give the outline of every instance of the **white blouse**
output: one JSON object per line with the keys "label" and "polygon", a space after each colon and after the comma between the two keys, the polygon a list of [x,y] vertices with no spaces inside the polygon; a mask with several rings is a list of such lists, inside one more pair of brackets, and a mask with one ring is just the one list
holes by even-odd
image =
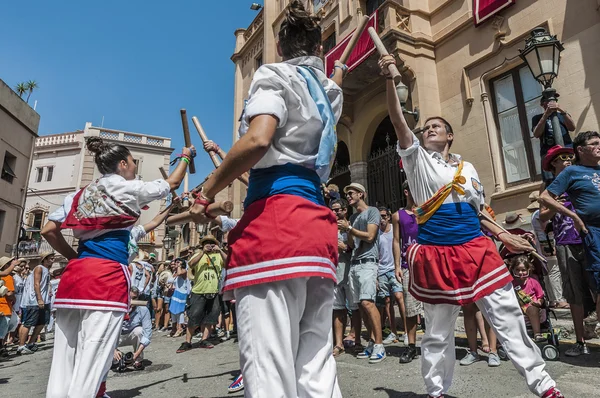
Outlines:
{"label": "white blouse", "polygon": [[323,127],[323,122],[316,105],[308,90],[307,83],[297,70],[297,66],[309,66],[321,82],[330,101],[334,112],[336,125],[341,116],[343,101],[343,93],[341,88],[324,74],[323,62],[320,58],[312,56],[296,58],[280,63],[262,65],[255,73],[249,91],[249,96],[241,118],[241,123],[238,134],[242,136],[248,131],[250,120],[254,117],[260,115],[272,115],[278,119],[277,129],[271,145],[264,157],[252,168],[259,169],[288,163],[301,165],[314,170]]}

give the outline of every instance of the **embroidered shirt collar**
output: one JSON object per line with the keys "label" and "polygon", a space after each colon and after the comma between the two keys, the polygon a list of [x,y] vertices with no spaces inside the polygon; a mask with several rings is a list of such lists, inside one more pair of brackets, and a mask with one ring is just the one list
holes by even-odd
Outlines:
{"label": "embroidered shirt collar", "polygon": [[320,57],[314,56],[300,56],[283,62],[285,63],[298,66],[307,66],[312,67],[324,72],[324,67],[323,62]]}

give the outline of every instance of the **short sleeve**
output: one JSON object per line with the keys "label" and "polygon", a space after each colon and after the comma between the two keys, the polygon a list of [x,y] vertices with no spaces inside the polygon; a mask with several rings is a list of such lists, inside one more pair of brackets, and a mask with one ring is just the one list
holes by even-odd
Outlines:
{"label": "short sleeve", "polygon": [[397,145],[397,151],[403,160],[410,157],[416,153],[418,152],[418,148],[421,146],[419,141],[417,137],[413,134],[413,141],[412,145],[407,148],[403,149],[400,147],[400,143],[398,140]]}
{"label": "short sleeve", "polygon": [[222,232],[226,233],[233,229],[237,224],[239,220],[235,219],[232,219],[226,216],[219,216],[221,221],[221,228]]}
{"label": "short sleeve", "polygon": [[137,226],[133,227],[130,233],[132,238],[136,243],[144,237],[145,237],[147,233],[142,225],[135,225]]}
{"label": "short sleeve", "polygon": [[12,276],[10,275],[8,275],[2,279],[5,281],[5,285],[8,290],[12,292],[16,291],[15,290],[14,284],[14,280]]}
{"label": "short sleeve", "polygon": [[250,87],[248,100],[245,108],[243,117],[248,121],[254,117],[260,115],[272,115],[278,119],[278,128],[283,127],[287,121],[288,113],[284,93],[285,87],[289,85],[286,80],[284,73],[272,65],[262,65],[255,73]]}
{"label": "short sleeve", "polygon": [[569,189],[571,173],[570,172],[570,168],[565,168],[554,180],[547,188],[549,192],[556,196],[560,196],[565,193]]}
{"label": "short sleeve", "polygon": [[70,211],[72,206],[74,197],[77,192],[74,192],[65,197],[62,205],[57,208],[57,209],[48,216],[48,221],[54,221],[59,223],[63,223],[66,219],[66,218]]}
{"label": "short sleeve", "polygon": [[326,92],[331,105],[334,112],[336,123],[338,122],[341,117],[343,106],[343,91],[332,79],[327,79],[327,81],[324,88]]}
{"label": "short sleeve", "polygon": [[368,211],[367,224],[375,224],[379,226],[381,219],[381,217],[379,211],[375,208],[370,207]]}
{"label": "short sleeve", "polygon": [[539,115],[534,115],[532,118],[532,133],[534,129],[535,131],[535,128],[539,122],[542,116],[542,114],[537,114]]}
{"label": "short sleeve", "polygon": [[536,300],[539,300],[543,298],[544,296],[544,292],[542,288],[540,283],[536,280],[532,278],[532,289]]}
{"label": "short sleeve", "polygon": [[148,182],[137,180],[133,183],[133,187],[135,194],[137,197],[139,206],[142,207],[156,200],[159,200],[167,197],[170,192],[170,185],[166,180],[162,179],[152,181]]}

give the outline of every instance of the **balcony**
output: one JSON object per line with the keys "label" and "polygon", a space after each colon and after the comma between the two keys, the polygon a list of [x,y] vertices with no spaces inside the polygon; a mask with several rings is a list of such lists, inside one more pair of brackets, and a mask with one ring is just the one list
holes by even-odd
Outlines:
{"label": "balcony", "polygon": [[68,144],[76,144],[83,141],[83,132],[79,131],[78,132],[59,134],[44,136],[37,138],[35,142],[35,147],[38,148],[56,146],[64,146]]}
{"label": "balcony", "polygon": [[[27,259],[31,259],[40,258],[42,254],[49,252],[53,252],[54,250],[48,242],[43,238],[41,238],[38,240],[33,239],[19,242],[15,249],[19,249],[12,254],[17,257],[21,257]],[[63,231],[63,235],[68,244],[72,247],[76,245],[76,240],[72,234],[72,230]]]}
{"label": "balcony", "polygon": [[171,139],[167,137],[153,136],[145,134],[124,131],[92,126],[90,122],[88,122],[85,127],[84,134],[86,137],[91,136],[98,136],[104,140],[115,141],[119,141],[124,143],[133,144],[145,145],[154,147],[163,148],[170,150]]}

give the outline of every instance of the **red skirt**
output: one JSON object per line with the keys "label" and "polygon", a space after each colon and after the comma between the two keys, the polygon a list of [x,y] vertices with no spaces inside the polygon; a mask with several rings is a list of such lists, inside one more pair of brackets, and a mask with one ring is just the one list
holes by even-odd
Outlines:
{"label": "red skirt", "polygon": [[443,246],[414,244],[407,249],[407,256],[411,277],[408,291],[419,301],[432,304],[452,304],[461,306],[472,303],[500,288],[510,283],[513,279],[498,252],[492,240],[482,236],[461,245]]}
{"label": "red skirt", "polygon": [[83,258],[70,260],[60,280],[54,304],[55,308],[63,308],[97,310],[127,312],[129,307],[129,295],[130,277],[128,268],[124,265],[114,261],[96,258]]}
{"label": "red skirt", "polygon": [[330,279],[335,282],[338,257],[336,217],[330,209],[295,195],[279,194],[254,202],[246,209],[243,216],[234,229],[230,231],[228,236],[229,252],[224,291],[257,284],[277,281],[300,277],[321,277]]}

